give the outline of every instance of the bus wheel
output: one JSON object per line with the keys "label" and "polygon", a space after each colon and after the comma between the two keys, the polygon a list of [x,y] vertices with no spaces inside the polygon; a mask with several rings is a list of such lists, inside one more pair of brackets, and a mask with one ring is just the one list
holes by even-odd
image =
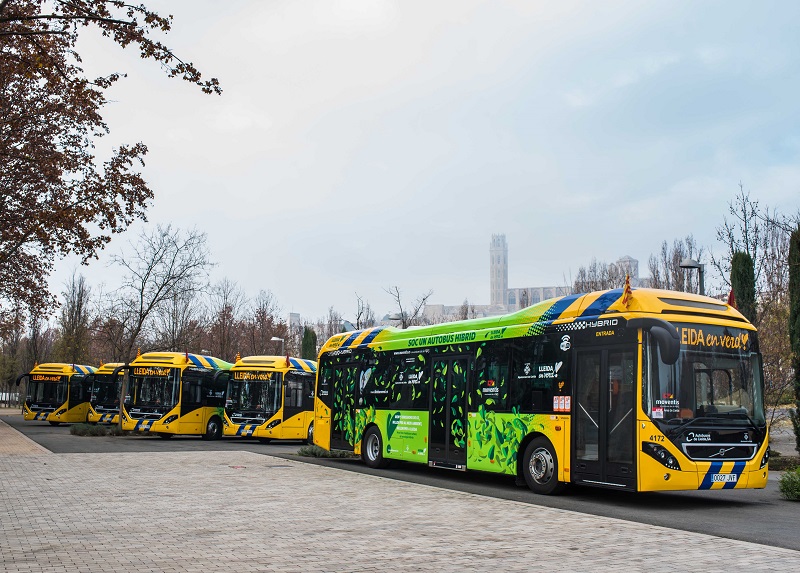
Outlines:
{"label": "bus wheel", "polygon": [[49,421],[49,424],[53,426],[58,426],[60,423],[61,422]]}
{"label": "bus wheel", "polygon": [[209,421],[206,430],[205,434],[203,436],[204,439],[213,440],[219,439],[222,435],[222,426],[220,420],[216,417],[212,417]]}
{"label": "bus wheel", "polygon": [[380,432],[377,427],[373,426],[365,433],[362,442],[362,459],[368,467],[375,468],[384,468],[388,466],[389,461],[384,458],[382,453],[383,449],[382,438]]}
{"label": "bus wheel", "polygon": [[258,438],[258,441],[263,444],[268,444],[273,440],[270,438]]}
{"label": "bus wheel", "polygon": [[166,439],[172,438],[174,435],[174,434],[162,432],[159,432],[158,435],[160,437]]}
{"label": "bus wheel", "polygon": [[309,426],[308,430],[307,435],[306,443],[309,445],[313,445],[313,421]]}
{"label": "bus wheel", "polygon": [[552,445],[547,438],[541,436],[532,440],[528,445],[525,451],[522,470],[528,487],[536,493],[548,495],[561,493],[564,489],[566,484],[558,481],[558,473],[557,458]]}

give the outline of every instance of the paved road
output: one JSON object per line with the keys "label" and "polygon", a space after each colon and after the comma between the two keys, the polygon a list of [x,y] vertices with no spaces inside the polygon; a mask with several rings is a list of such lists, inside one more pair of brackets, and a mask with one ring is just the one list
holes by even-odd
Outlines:
{"label": "paved road", "polygon": [[772,472],[767,489],[761,490],[734,490],[632,494],[599,489],[572,487],[566,495],[553,497],[537,496],[525,488],[516,487],[512,478],[488,474],[453,472],[428,468],[414,464],[398,464],[389,470],[371,470],[357,460],[317,460],[295,456],[300,443],[274,443],[266,445],[249,440],[231,439],[209,442],[193,437],[178,437],[167,440],[156,437],[104,437],[98,438],[71,436],[67,426],[52,427],[48,424],[25,422],[18,416],[6,416],[1,418],[50,451],[58,453],[181,452],[215,451],[220,454],[241,451],[262,454],[360,473],[527,504],[571,511],[700,533],[708,533],[726,538],[791,549],[800,550],[800,503],[785,501],[777,490],[777,475]]}

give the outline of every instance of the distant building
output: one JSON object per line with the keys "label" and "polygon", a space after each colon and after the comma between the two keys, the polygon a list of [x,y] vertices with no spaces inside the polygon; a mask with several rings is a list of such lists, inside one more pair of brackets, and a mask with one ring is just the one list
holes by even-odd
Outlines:
{"label": "distant building", "polygon": [[[461,305],[427,304],[424,310],[424,316],[431,320],[452,320],[456,317],[462,317],[465,310],[467,311],[467,318],[493,316],[512,312],[532,305],[548,299],[570,294],[571,286],[508,287],[508,246],[504,234],[492,235],[489,255],[490,305],[471,305],[466,309]],[[639,279],[639,261],[626,255],[614,263],[630,275],[632,286],[646,286],[647,279]]]}

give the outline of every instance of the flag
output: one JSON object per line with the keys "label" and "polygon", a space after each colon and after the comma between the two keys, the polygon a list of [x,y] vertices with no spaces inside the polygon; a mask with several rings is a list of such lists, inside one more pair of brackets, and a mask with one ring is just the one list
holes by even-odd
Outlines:
{"label": "flag", "polygon": [[622,296],[622,304],[627,307],[631,299],[632,295],[632,290],[630,284],[630,275],[626,273],[625,283]]}
{"label": "flag", "polygon": [[727,303],[730,306],[737,309],[734,293],[732,289],[731,289],[728,296]]}

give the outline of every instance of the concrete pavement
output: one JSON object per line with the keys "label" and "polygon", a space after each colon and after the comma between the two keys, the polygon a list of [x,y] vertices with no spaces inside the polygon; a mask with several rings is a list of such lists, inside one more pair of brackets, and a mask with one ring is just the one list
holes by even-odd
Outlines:
{"label": "concrete pavement", "polygon": [[800,568],[800,552],[778,548],[446,490],[246,452],[127,453],[123,454],[51,454],[0,420],[0,570],[15,573],[78,571],[196,572],[209,570],[286,572],[291,571],[622,571],[700,570],[725,572],[740,568],[749,571],[785,571]]}

